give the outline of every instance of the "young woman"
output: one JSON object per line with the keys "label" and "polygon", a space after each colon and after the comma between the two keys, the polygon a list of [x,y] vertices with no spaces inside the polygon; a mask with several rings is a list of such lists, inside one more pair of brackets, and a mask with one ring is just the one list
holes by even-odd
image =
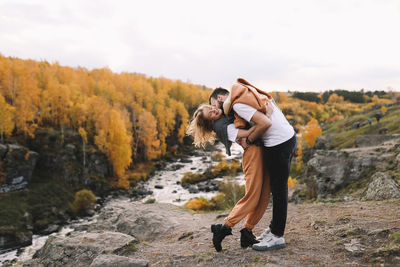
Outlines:
{"label": "young woman", "polygon": [[[242,220],[243,218],[247,216],[244,227],[241,231],[241,246],[245,248],[259,242],[253,234],[252,230],[256,224],[260,221],[268,205],[270,195],[269,180],[269,176],[266,168],[263,163],[263,146],[251,145],[245,149],[243,154],[242,165],[246,183],[245,186],[246,192],[243,198],[238,201],[228,216],[224,220],[226,224],[215,224],[210,227],[213,234],[213,245],[218,252],[222,250],[221,242],[226,236],[232,234],[232,227]],[[203,104],[197,109],[187,130],[187,134],[193,136],[195,146],[199,147],[203,147],[208,143],[215,143],[215,132],[227,149],[227,153],[230,154],[230,142],[234,142],[241,138],[245,138],[254,131],[254,128],[244,129],[236,129],[232,123],[234,119],[224,115],[222,110],[210,105]]]}

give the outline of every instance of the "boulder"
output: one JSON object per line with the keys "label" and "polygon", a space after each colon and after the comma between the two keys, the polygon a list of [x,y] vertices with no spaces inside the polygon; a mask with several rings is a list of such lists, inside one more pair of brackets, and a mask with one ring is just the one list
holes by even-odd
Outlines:
{"label": "boulder", "polygon": [[383,172],[376,172],[371,178],[371,182],[370,182],[363,198],[363,200],[383,200],[396,198],[400,198],[400,188],[393,179],[389,177],[389,175]]}
{"label": "boulder", "polygon": [[311,191],[312,189],[311,197],[325,197],[336,192],[342,188],[357,180],[374,168],[377,163],[381,160],[376,154],[354,153],[349,153],[345,151],[317,150],[313,155],[313,157],[307,162],[306,169],[306,175]]}
{"label": "boulder", "polygon": [[102,254],[98,256],[97,256],[93,262],[91,263],[90,267],[116,267],[114,266],[123,267],[146,267],[150,265],[147,261],[139,259],[130,258],[122,256],[115,255],[109,254]]}
{"label": "boulder", "polygon": [[174,231],[177,227],[181,230],[185,224],[182,220],[187,217],[190,220],[188,226],[192,224],[192,217],[187,213],[183,211],[177,210],[173,204],[160,203],[153,205],[150,210],[148,205],[137,202],[120,202],[110,203],[105,207],[104,207],[98,216],[96,222],[89,226],[89,231],[100,229],[106,229],[109,231],[114,231],[119,232],[133,236],[140,240],[151,241],[156,239],[164,235],[169,234]]}
{"label": "boulder", "polygon": [[44,246],[34,254],[34,260],[28,261],[24,266],[75,266],[88,266],[100,255],[106,253],[112,253],[117,250],[122,248],[136,239],[134,237],[121,233],[102,231],[98,232],[89,232],[85,233],[79,232],[74,232],[70,235],[65,237],[49,237]]}

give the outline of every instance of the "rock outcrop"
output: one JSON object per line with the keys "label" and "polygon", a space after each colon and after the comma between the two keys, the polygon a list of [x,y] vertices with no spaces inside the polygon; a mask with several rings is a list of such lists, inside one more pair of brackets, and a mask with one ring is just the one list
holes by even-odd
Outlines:
{"label": "rock outcrop", "polygon": [[135,241],[134,237],[122,233],[103,231],[97,232],[89,232],[87,233],[75,232],[68,236],[64,237],[49,237],[45,244],[34,256],[34,260],[28,262],[23,265],[27,267],[42,266],[40,265],[49,266],[88,266],[93,262],[95,258],[102,254],[108,254],[113,253],[127,245],[131,242]]}
{"label": "rock outcrop", "polygon": [[[176,205],[160,203],[156,205],[146,205],[136,202],[120,202],[110,203],[102,210],[97,218],[97,222],[89,226],[89,231],[94,230],[105,229],[109,231],[114,231],[119,232],[133,236],[141,240],[150,241],[173,231],[179,225],[181,230],[183,224],[182,220],[187,217],[187,213],[176,209]],[[188,224],[192,223],[194,221],[190,220]]]}
{"label": "rock outcrop", "polygon": [[325,197],[336,192],[342,188],[359,179],[375,168],[380,159],[375,154],[349,153],[345,151],[331,151],[317,150],[311,160],[308,161],[307,166],[306,177],[308,177],[308,182],[310,189],[314,192],[310,193],[315,195],[311,197]]}
{"label": "rock outcrop", "polygon": [[388,174],[381,172],[376,172],[371,178],[371,182],[370,182],[363,198],[363,200],[383,200],[395,198],[400,198],[400,189],[394,180],[390,178]]}
{"label": "rock outcrop", "polygon": [[[120,199],[115,201],[110,201],[98,215],[85,228],[86,232],[74,231],[64,236],[50,236],[43,247],[35,253],[34,259],[25,263],[24,267],[46,266],[148,266],[148,261],[135,253],[140,245],[139,241],[143,243],[157,242],[169,240],[180,240],[185,237],[193,235],[193,231],[199,227],[198,223],[207,216],[207,226],[213,221],[214,215],[195,214],[193,215],[171,204],[145,204]],[[209,232],[208,226],[204,230]]]}
{"label": "rock outcrop", "polygon": [[7,145],[0,144],[0,193],[3,193],[22,189],[26,187],[31,179],[33,171],[36,165],[39,155],[37,152],[31,151],[27,148],[23,146],[16,144],[5,144]]}
{"label": "rock outcrop", "polygon": [[[324,198],[332,196],[340,190],[348,186],[353,183],[357,182],[366,187],[373,173],[383,171],[394,170],[394,166],[400,166],[399,154],[400,146],[400,135],[393,135],[389,136],[359,136],[359,148],[353,148],[337,150],[325,150],[321,149],[313,151],[310,159],[306,164],[305,178],[308,188],[308,197],[315,198]],[[320,137],[320,143],[318,147],[323,148],[327,148],[323,144],[325,139]],[[366,146],[369,142],[370,146]]]}

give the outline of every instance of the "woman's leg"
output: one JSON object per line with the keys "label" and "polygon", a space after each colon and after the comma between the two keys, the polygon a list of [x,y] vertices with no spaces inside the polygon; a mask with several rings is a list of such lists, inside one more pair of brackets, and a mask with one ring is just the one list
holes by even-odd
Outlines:
{"label": "woman's leg", "polygon": [[[261,194],[257,205],[255,209],[247,215],[246,221],[244,226],[248,229],[252,230],[262,218],[268,206],[270,198],[270,181],[269,174],[267,168],[265,164],[263,164],[263,177]],[[266,156],[266,154],[263,155]]]}
{"label": "woman's leg", "polygon": [[254,211],[258,205],[262,190],[263,190],[263,148],[255,145],[250,145],[245,151],[243,155],[242,164],[243,170],[245,175],[246,185],[246,192],[243,198],[238,201],[235,206],[230,213],[228,217],[225,218],[225,223],[228,227],[232,227],[240,221],[250,213]]}

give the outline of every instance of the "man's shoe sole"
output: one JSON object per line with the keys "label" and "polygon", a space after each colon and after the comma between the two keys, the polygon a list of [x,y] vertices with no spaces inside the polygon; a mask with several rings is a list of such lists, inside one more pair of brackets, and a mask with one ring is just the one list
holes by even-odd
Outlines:
{"label": "man's shoe sole", "polygon": [[255,250],[260,251],[268,251],[280,249],[284,248],[287,246],[284,244],[281,244],[273,246],[269,247],[267,246],[259,247],[255,246],[251,247]]}

